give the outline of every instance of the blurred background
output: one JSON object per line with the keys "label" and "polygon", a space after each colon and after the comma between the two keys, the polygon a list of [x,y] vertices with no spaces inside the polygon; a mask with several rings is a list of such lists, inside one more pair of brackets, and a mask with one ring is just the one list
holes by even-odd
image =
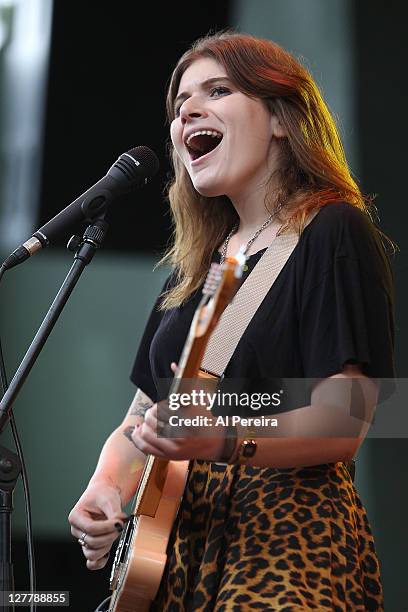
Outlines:
{"label": "blurred background", "polygon": [[[91,612],[108,593],[109,568],[96,573],[86,571],[79,544],[71,538],[67,516],[91,476],[103,441],[124,415],[135,391],[128,377],[146,319],[168,270],[152,271],[169,237],[170,220],[163,192],[170,168],[165,153],[168,134],[164,109],[166,83],[179,56],[194,39],[208,32],[228,27],[270,38],[302,58],[313,74],[338,122],[352,170],[365,193],[375,194],[381,229],[399,245],[400,251],[393,259],[397,296],[397,370],[400,377],[406,376],[408,295],[404,283],[407,271],[407,211],[404,185],[407,135],[406,23],[403,0],[204,0],[141,4],[128,1],[88,3],[45,0],[0,0],[0,253],[2,260],[36,229],[103,176],[120,154],[140,144],[152,148],[160,158],[161,170],[148,186],[116,202],[109,214],[110,227],[105,244],[83,274],[58,323],[13,407],[24,449],[30,482],[39,589],[71,590],[71,608]],[[406,567],[408,494],[407,489],[408,447],[406,439],[366,440],[357,460],[357,487],[367,508],[381,561],[387,612],[408,610],[408,585],[403,576]],[[5,274],[0,289],[0,331],[10,380],[74,260],[62,242]],[[23,495],[20,481],[15,493],[13,520],[13,558],[18,589],[28,588]],[[2,444],[14,449],[8,430],[2,437]]]}

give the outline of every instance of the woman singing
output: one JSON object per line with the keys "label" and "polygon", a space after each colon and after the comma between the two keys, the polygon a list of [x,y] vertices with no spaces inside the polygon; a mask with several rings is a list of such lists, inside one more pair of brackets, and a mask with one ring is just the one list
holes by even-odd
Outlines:
{"label": "woman singing", "polygon": [[[393,377],[393,288],[389,263],[366,202],[349,171],[335,123],[310,73],[291,55],[273,42],[241,34],[220,33],[200,39],[180,59],[171,77],[167,100],[174,174],[168,193],[174,222],[173,242],[164,259],[173,269],[151,313],[136,357],[131,378],[138,388],[127,416],[106,442],[91,482],[69,515],[73,536],[79,539],[90,570],[106,565],[110,549],[123,524],[122,508],[133,496],[147,454],[174,460],[191,459],[189,478],[169,543],[168,560],[160,588],[151,610],[168,611],[310,610],[348,612],[384,610],[378,560],[366,514],[347,468],[362,443],[377,400],[379,377]],[[157,437],[158,382],[174,375],[210,264],[235,255],[243,244],[247,258],[244,284],[278,233],[298,232],[298,242],[243,334],[224,372],[225,378],[245,380],[249,392],[256,390],[258,382],[276,379],[315,379],[307,403],[289,406],[278,416],[280,434],[255,439],[250,455],[243,451],[248,440],[221,436],[173,438]],[[329,407],[334,383],[358,384],[360,418],[352,417],[351,393],[343,393],[335,419]]]}

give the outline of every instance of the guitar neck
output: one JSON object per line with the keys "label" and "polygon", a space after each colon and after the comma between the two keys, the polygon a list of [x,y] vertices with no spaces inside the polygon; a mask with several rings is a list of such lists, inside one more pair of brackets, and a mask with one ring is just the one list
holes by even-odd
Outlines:
{"label": "guitar neck", "polygon": [[[158,458],[152,455],[148,455],[146,461],[135,497],[134,514],[139,515],[155,516],[167,474],[169,460]],[[169,393],[178,393],[184,379],[197,377],[200,366],[207,342],[207,334],[199,337],[190,332],[189,336],[184,346],[179,365],[177,375],[172,382]],[[200,308],[194,317],[198,319],[195,323],[199,323]],[[193,321],[192,329],[196,329]]]}

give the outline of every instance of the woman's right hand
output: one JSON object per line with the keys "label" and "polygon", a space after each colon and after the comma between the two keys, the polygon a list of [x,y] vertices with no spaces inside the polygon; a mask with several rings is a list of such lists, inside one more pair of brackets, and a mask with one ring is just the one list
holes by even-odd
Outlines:
{"label": "woman's right hand", "polygon": [[71,525],[71,533],[78,540],[82,539],[86,541],[82,546],[82,551],[86,559],[86,565],[89,570],[95,570],[103,568],[107,563],[112,545],[122,531],[126,514],[122,512],[122,505],[119,490],[107,481],[96,481],[89,484],[87,488],[70,513],[68,519]]}

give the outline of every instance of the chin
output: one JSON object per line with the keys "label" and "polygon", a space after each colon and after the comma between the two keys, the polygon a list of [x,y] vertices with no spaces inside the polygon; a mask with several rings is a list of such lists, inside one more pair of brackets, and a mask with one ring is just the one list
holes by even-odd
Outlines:
{"label": "chin", "polygon": [[223,189],[219,186],[214,183],[201,183],[198,181],[192,181],[193,185],[195,189],[200,195],[204,197],[211,198],[225,195],[225,189]]}
{"label": "chin", "polygon": [[210,188],[196,188],[196,191],[202,196],[208,198],[213,198],[225,195],[221,192]]}

